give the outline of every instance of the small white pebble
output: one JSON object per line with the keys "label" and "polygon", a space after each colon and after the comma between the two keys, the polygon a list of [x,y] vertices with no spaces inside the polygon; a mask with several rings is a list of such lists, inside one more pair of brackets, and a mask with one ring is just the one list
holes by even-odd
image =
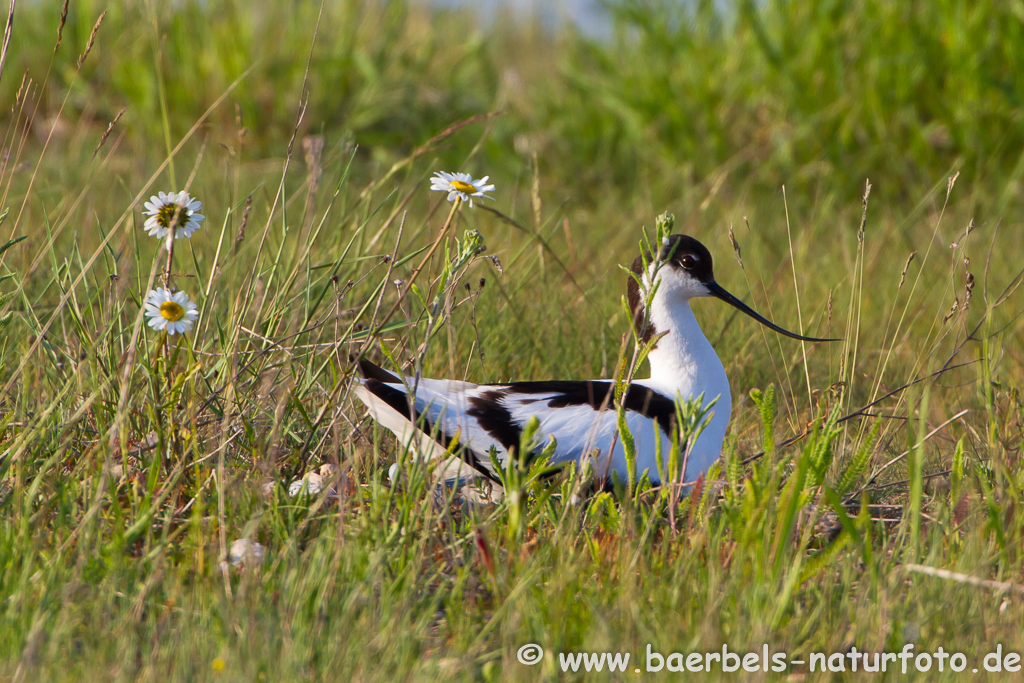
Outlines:
{"label": "small white pebble", "polygon": [[229,550],[229,558],[232,565],[251,564],[255,566],[261,565],[264,561],[266,552],[264,547],[260,543],[251,541],[243,538],[233,541]]}
{"label": "small white pebble", "polygon": [[300,479],[292,482],[289,486],[288,492],[290,497],[296,497],[303,491],[310,495],[315,495],[320,493],[323,489],[323,478],[318,473],[311,473]]}

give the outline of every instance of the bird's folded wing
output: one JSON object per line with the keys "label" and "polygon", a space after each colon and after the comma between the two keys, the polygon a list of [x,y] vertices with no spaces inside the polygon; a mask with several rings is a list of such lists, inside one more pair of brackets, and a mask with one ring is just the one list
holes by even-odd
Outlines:
{"label": "bird's folded wing", "polygon": [[[482,399],[501,405],[508,414],[507,423],[521,431],[534,416],[539,422],[540,448],[552,436],[558,443],[552,458],[553,462],[581,462],[585,458],[593,457],[607,466],[609,458],[620,459],[622,447],[618,428],[619,422],[613,400],[614,383],[602,380],[579,381],[519,382],[506,385],[482,387]],[[673,401],[639,384],[632,384],[621,398],[627,425],[635,440],[653,439],[653,431],[660,427],[664,435],[670,435],[675,423],[675,407]],[[491,428],[492,435],[498,430]]]}
{"label": "bird's folded wing", "polygon": [[[552,436],[557,442],[553,462],[577,461],[596,452],[610,455],[617,441],[617,417],[612,406],[612,383],[607,381],[577,381],[523,382],[499,385],[483,385],[447,380],[420,379],[376,373],[364,380],[357,392],[382,424],[404,440],[414,438],[414,432],[429,436],[436,445],[435,455],[443,453],[457,437],[465,461],[487,478],[497,479],[488,453],[493,449],[502,463],[512,449],[518,450],[523,431],[535,416],[539,422],[537,449],[542,448]],[[630,429],[638,434],[653,429],[656,422],[667,434],[674,423],[674,404],[670,399],[634,383],[622,398]],[[409,402],[409,391],[415,391],[415,401]]]}

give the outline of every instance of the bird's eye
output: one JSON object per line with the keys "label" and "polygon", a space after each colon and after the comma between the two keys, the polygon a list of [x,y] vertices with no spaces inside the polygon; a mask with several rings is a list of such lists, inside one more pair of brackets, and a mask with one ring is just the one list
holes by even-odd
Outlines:
{"label": "bird's eye", "polygon": [[679,259],[680,263],[684,268],[689,270],[693,268],[697,265],[698,261],[697,257],[692,254],[682,254]]}

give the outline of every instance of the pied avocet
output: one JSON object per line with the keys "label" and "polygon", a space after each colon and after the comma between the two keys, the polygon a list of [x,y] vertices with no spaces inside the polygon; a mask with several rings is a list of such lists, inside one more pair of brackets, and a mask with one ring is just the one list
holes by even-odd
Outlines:
{"label": "pied avocet", "polygon": [[[498,460],[504,463],[511,449],[519,449],[521,434],[533,416],[539,420],[539,442],[543,445],[553,436],[556,442],[552,463],[592,460],[594,472],[609,482],[614,474],[623,482],[629,477],[624,449],[618,433],[618,416],[609,394],[615,389],[613,380],[565,380],[516,382],[480,385],[456,380],[416,378],[394,374],[362,358],[356,394],[368,407],[372,416],[422,457],[447,457],[453,438],[457,438],[460,456],[471,473],[498,483],[489,452],[495,448]],[[693,298],[716,297],[782,335],[809,342],[830,341],[795,334],[773,324],[721,287],[714,279],[711,254],[703,244],[688,235],[676,234],[663,239],[657,259],[636,258],[631,268],[646,288],[658,282],[649,301],[633,276],[628,281],[628,298],[639,337],[645,342],[657,339],[649,355],[651,377],[633,381],[620,399],[636,449],[636,474],[647,472],[652,483],[660,483],[656,450],[660,444],[663,463],[667,461],[676,419],[675,399],[690,400],[703,395],[706,403],[718,398],[709,423],[690,448],[683,480],[691,483],[719,457],[729,421],[731,406],[730,386],[722,362],[700,328],[689,304]]]}

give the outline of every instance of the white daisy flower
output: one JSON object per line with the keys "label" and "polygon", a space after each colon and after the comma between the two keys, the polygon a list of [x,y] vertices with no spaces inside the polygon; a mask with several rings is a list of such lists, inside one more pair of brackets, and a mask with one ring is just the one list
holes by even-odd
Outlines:
{"label": "white daisy flower", "polygon": [[457,198],[468,203],[472,209],[473,203],[473,197],[494,199],[485,193],[495,190],[495,186],[487,183],[489,175],[475,181],[468,173],[456,173],[436,172],[431,179],[431,190],[448,192],[448,202],[454,202]]}
{"label": "white daisy flower", "polygon": [[205,217],[197,212],[202,208],[201,202],[192,198],[186,191],[175,193],[160,192],[157,196],[151,196],[150,200],[144,204],[146,210],[142,213],[148,217],[143,226],[147,233],[158,238],[165,238],[173,224],[175,239],[188,238],[201,227],[200,223]]}
{"label": "white daisy flower", "polygon": [[190,331],[198,315],[196,304],[190,301],[188,295],[182,291],[172,294],[168,289],[160,288],[149,292],[144,305],[145,315],[149,319],[148,325],[158,331],[166,329],[167,333],[171,335],[184,333]]}

